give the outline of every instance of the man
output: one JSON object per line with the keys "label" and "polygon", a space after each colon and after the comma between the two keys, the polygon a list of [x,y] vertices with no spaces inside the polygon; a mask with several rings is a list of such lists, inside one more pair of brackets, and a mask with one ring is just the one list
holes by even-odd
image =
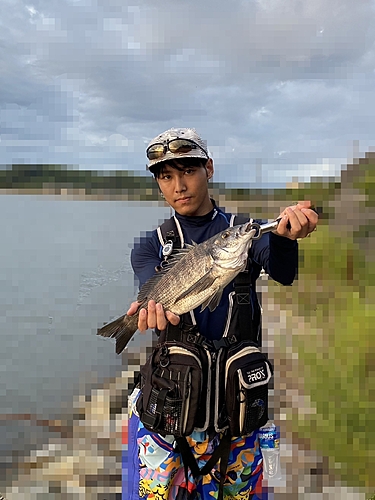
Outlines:
{"label": "man", "polygon": [[[208,183],[214,172],[214,167],[206,146],[195,129],[169,129],[151,141],[147,149],[148,168],[155,178],[164,200],[175,210],[175,219],[185,243],[201,243],[230,225],[231,215],[223,212],[209,196]],[[134,480],[130,495],[130,500],[145,499],[163,500],[192,499],[212,500],[218,498],[220,473],[218,464],[210,473],[196,480],[190,475],[186,477],[181,455],[175,444],[174,436],[164,437],[146,430],[136,414],[135,402],[140,392],[136,388],[131,397],[131,414],[129,430],[129,456],[133,463],[128,477]],[[309,202],[303,202],[282,211],[280,224],[273,233],[263,235],[261,239],[253,242],[250,253],[252,259],[251,274],[251,299],[253,315],[249,320],[259,328],[260,309],[255,290],[255,282],[262,268],[275,280],[285,285],[291,284],[295,277],[298,260],[297,238],[304,238],[316,228],[317,214],[309,208]],[[262,461],[256,431],[246,437],[232,437],[227,472],[223,488],[224,498],[242,499],[247,498],[261,498]],[[235,321],[232,310],[233,300],[233,282],[225,288],[219,306],[211,313],[207,308],[201,313],[197,310],[192,313],[200,334],[210,340],[219,340],[227,327]],[[151,277],[162,260],[161,245],[158,235],[156,230],[133,248],[131,260],[133,268],[141,286]],[[140,311],[138,325],[140,332],[149,328],[164,331],[168,324],[177,325],[185,319],[163,309],[162,305],[149,300],[148,308]],[[200,468],[205,464],[219,444],[220,436],[210,429],[205,432],[194,432],[186,439]],[[134,301],[126,314],[131,315],[137,311],[139,304]]]}

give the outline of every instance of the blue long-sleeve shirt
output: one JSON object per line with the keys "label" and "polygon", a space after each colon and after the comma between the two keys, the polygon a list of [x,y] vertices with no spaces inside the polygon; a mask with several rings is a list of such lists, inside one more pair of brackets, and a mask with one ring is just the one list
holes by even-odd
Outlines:
{"label": "blue long-sleeve shirt", "polygon": [[[251,291],[252,295],[251,299],[255,309],[258,305],[255,289],[255,282],[259,275],[262,268],[276,281],[284,285],[288,285],[292,283],[296,275],[298,262],[298,246],[296,241],[285,238],[272,233],[266,233],[258,240],[254,240],[249,253],[252,260],[251,279],[252,284]],[[211,212],[203,216],[183,216],[177,213],[175,214],[181,226],[186,244],[194,242],[199,244],[229,227],[231,215],[214,206]],[[131,264],[141,287],[155,272],[155,267],[159,265],[162,259],[161,252],[162,248],[156,230],[147,234],[136,243],[131,254]],[[206,308],[201,314],[199,306],[194,312],[199,331],[203,335],[209,339],[219,339],[223,335],[229,307],[229,295],[233,289],[233,281],[224,290],[222,298],[217,308],[212,313]]]}

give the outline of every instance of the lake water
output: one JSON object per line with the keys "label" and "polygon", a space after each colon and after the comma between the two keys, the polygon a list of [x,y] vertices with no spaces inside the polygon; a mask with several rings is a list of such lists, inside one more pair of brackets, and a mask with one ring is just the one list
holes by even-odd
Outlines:
{"label": "lake water", "polygon": [[[119,372],[123,358],[115,355],[113,343],[96,335],[97,327],[124,311],[135,296],[137,291],[129,261],[130,250],[134,240],[142,231],[154,228],[171,213],[167,208],[132,202],[106,201],[76,201],[44,196],[4,195],[0,197],[1,226],[0,297],[1,344],[0,357],[0,415],[29,413],[41,415],[46,419],[58,414],[62,406],[70,401],[73,394],[83,393],[91,386]],[[11,424],[0,423],[0,451],[22,446],[22,434],[14,437]],[[131,348],[140,348],[140,340],[135,339]]]}

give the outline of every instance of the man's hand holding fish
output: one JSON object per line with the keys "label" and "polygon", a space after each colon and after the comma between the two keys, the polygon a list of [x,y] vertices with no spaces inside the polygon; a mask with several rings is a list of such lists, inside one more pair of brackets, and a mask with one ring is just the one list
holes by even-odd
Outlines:
{"label": "man's hand holding fish", "polygon": [[[147,308],[143,308],[139,311],[138,326],[138,330],[142,332],[150,328],[152,329],[156,328],[160,330],[164,330],[166,328],[168,321],[173,325],[177,325],[180,320],[180,316],[176,315],[169,311],[165,312],[162,304],[156,303],[153,299],[148,302]],[[136,301],[131,304],[129,309],[126,314],[130,316],[134,315],[137,312],[140,305],[141,304]]]}

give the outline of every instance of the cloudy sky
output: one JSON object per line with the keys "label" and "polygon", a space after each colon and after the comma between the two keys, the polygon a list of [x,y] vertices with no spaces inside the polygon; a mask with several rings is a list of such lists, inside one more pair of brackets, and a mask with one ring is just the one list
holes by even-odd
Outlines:
{"label": "cloudy sky", "polygon": [[127,169],[145,172],[145,144],[165,129],[182,126],[195,127],[208,144],[215,162],[217,181],[254,186],[284,185],[291,180],[338,174],[341,165],[375,147],[375,15],[375,0],[103,0],[0,0],[0,145],[1,163],[24,162],[60,163],[101,170]]}

